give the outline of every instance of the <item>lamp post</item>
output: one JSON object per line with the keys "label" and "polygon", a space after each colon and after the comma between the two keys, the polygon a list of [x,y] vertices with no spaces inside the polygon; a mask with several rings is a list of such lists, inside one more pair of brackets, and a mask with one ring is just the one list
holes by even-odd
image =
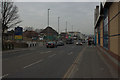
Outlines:
{"label": "lamp post", "polygon": [[66,22],[66,35],[67,33],[67,20]]}
{"label": "lamp post", "polygon": [[[48,28],[49,26],[49,13],[50,7],[48,10]],[[50,36],[49,32],[49,28],[47,33],[48,33],[47,41],[48,40],[50,40],[49,36]]]}
{"label": "lamp post", "polygon": [[48,10],[48,28],[49,26],[49,13],[50,7]]}
{"label": "lamp post", "polygon": [[59,33],[59,21],[60,17],[58,17],[58,35]]}
{"label": "lamp post", "polygon": [[73,31],[73,24],[72,26],[72,33]]}

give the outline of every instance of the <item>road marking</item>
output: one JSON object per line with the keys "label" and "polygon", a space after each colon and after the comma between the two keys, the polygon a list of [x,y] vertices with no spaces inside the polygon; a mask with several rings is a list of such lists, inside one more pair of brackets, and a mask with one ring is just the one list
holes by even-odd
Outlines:
{"label": "road marking", "polygon": [[72,55],[73,53],[74,52],[70,52],[69,54],[68,52],[68,55]]}
{"label": "road marking", "polygon": [[53,54],[49,56],[50,58],[56,55],[57,54]]}
{"label": "road marking", "polygon": [[44,60],[40,60],[36,62],[35,62],[24,67],[25,68],[27,68],[34,65],[43,61]]}
{"label": "road marking", "polygon": [[20,57],[21,57],[33,54],[34,53],[28,53],[28,54],[17,56]]}
{"label": "road marking", "polygon": [[77,70],[77,65],[79,60],[81,56],[84,52],[86,48],[87,47],[83,48],[81,52],[79,53],[77,57],[73,63],[69,68],[65,74],[63,78],[63,80],[65,79],[66,80],[66,78],[69,79],[72,75],[72,74],[75,70],[76,68]]}
{"label": "road marking", "polygon": [[48,53],[52,51],[50,51],[45,52]]}
{"label": "road marking", "polygon": [[40,54],[42,54],[51,52],[53,51],[49,51],[45,52],[41,52]]}
{"label": "road marking", "polygon": [[0,78],[2,78],[8,76],[10,74],[6,74],[1,77]]}

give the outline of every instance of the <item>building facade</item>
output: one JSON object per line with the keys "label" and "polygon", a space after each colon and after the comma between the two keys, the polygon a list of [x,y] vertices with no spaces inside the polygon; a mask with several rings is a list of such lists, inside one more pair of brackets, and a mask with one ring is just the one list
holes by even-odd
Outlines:
{"label": "building facade", "polygon": [[120,1],[118,2],[106,2],[103,4],[104,3],[100,3],[99,9],[97,5],[96,7],[94,15],[95,13],[94,17],[95,16],[94,20],[95,18],[94,22],[95,20],[94,24],[95,24],[94,30],[95,44],[99,46],[109,53],[112,57],[118,60],[120,60]]}
{"label": "building facade", "polygon": [[48,41],[52,41],[57,40],[58,32],[51,27],[47,27],[40,32],[43,36],[44,34],[44,39]]}

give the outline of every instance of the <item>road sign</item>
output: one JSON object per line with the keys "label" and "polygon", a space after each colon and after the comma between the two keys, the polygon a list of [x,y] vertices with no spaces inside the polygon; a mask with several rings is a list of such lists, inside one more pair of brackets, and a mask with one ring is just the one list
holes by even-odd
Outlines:
{"label": "road sign", "polygon": [[22,35],[15,35],[15,40],[22,40]]}
{"label": "road sign", "polygon": [[23,28],[18,26],[18,27],[15,28],[15,40],[22,40],[23,38],[22,34],[23,32]]}

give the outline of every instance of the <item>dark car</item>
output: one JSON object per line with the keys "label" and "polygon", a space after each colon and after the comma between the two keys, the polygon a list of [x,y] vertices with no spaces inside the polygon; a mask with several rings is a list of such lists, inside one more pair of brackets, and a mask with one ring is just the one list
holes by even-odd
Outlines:
{"label": "dark car", "polygon": [[66,39],[66,44],[73,44],[74,43],[73,39]]}
{"label": "dark car", "polygon": [[76,43],[76,45],[82,45],[82,43],[79,39]]}
{"label": "dark car", "polygon": [[51,42],[47,42],[46,45],[47,48],[57,48],[57,46],[56,42],[52,41]]}
{"label": "dark car", "polygon": [[64,46],[64,42],[62,41],[58,41],[57,44],[57,46]]}
{"label": "dark car", "polygon": [[82,40],[82,43],[85,43],[85,40]]}

